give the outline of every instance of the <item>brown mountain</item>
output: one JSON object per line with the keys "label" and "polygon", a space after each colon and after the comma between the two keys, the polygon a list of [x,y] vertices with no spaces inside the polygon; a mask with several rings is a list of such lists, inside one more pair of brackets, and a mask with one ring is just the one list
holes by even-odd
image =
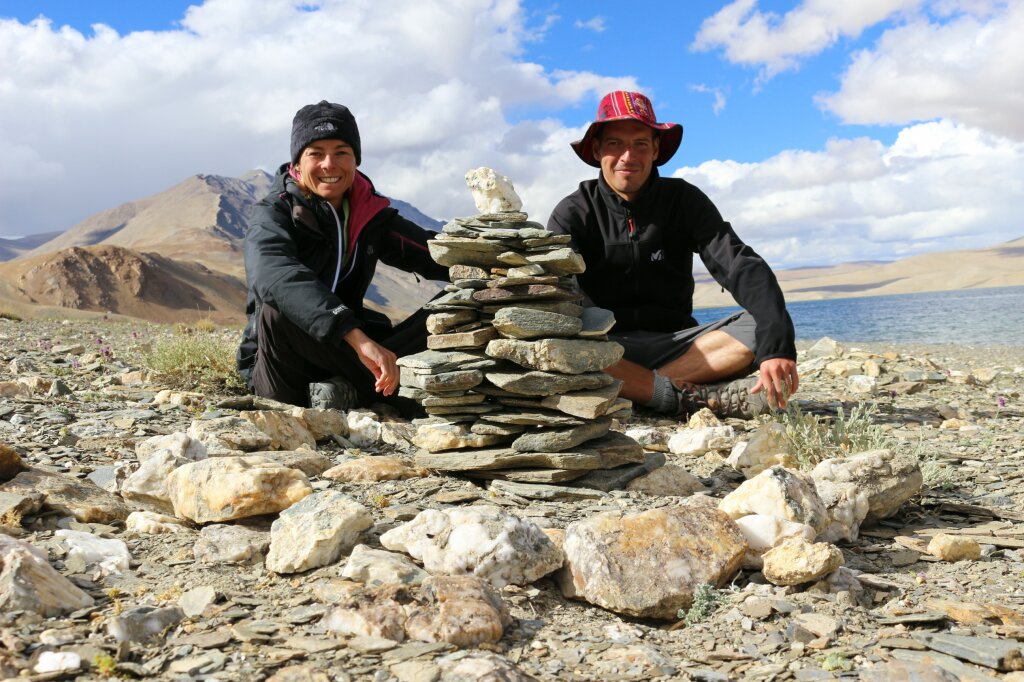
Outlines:
{"label": "brown mountain", "polygon": [[[128,315],[158,321],[185,319],[208,314],[221,321],[242,322],[245,295],[243,251],[245,229],[253,204],[267,193],[272,177],[257,169],[237,178],[209,175],[195,175],[157,195],[121,205],[95,215],[47,241],[0,252],[0,261],[16,256],[14,261],[1,266],[0,303],[31,315],[33,305],[45,305]],[[397,320],[419,307],[440,288],[437,284],[382,265],[368,294],[369,304]],[[428,229],[438,230],[441,224],[404,202],[391,200],[403,215]],[[113,259],[104,269],[103,258]],[[155,270],[165,270],[160,278]]]}
{"label": "brown mountain", "polygon": [[212,271],[198,263],[177,261],[155,253],[141,253],[115,245],[77,247],[0,264],[0,299],[21,309],[33,306],[43,306],[104,313],[108,312],[160,322],[193,321],[207,316],[222,324],[242,323],[245,302],[245,286],[236,277]]}

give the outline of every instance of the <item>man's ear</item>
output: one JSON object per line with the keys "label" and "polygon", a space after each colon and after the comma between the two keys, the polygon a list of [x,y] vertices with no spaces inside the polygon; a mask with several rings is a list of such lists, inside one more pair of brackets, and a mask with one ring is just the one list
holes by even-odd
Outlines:
{"label": "man's ear", "polygon": [[654,136],[653,143],[653,160],[657,162],[660,152],[660,136]]}
{"label": "man's ear", "polygon": [[600,138],[595,138],[592,143],[591,148],[591,152],[593,156],[596,161],[600,162],[601,158],[600,153],[600,145],[601,141]]}

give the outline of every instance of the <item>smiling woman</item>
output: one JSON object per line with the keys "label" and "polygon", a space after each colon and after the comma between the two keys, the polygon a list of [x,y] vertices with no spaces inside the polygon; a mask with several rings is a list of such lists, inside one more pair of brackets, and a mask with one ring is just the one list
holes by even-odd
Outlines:
{"label": "smiling woman", "polygon": [[245,260],[249,292],[247,306],[248,322],[238,354],[238,369],[253,393],[293,404],[347,409],[379,399],[393,401],[398,408],[413,409],[416,404],[394,396],[399,380],[397,357],[426,349],[425,311],[420,311],[395,328],[386,317],[364,307],[363,301],[379,260],[393,266],[437,280],[446,280],[447,270],[433,262],[425,245],[432,235],[401,216],[357,168],[361,162],[361,140],[354,116],[345,106],[324,101],[301,108],[293,119],[290,163],[281,165],[268,196],[255,207],[246,236]]}

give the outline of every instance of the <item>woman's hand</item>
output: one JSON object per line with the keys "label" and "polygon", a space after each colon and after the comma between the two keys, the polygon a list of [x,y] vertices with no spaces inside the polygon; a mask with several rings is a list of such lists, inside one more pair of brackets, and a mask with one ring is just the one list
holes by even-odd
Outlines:
{"label": "woman's hand", "polygon": [[391,351],[372,340],[360,329],[356,328],[345,334],[344,338],[355,351],[361,362],[375,377],[375,390],[385,396],[390,396],[397,390],[399,383],[399,369],[397,365],[397,356]]}

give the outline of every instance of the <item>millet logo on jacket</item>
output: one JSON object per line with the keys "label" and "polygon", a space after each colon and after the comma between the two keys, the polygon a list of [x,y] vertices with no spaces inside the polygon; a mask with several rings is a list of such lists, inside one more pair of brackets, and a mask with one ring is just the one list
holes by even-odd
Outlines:
{"label": "millet logo on jacket", "polygon": [[650,258],[651,262],[657,262],[665,260],[664,250],[660,249],[652,253]]}

